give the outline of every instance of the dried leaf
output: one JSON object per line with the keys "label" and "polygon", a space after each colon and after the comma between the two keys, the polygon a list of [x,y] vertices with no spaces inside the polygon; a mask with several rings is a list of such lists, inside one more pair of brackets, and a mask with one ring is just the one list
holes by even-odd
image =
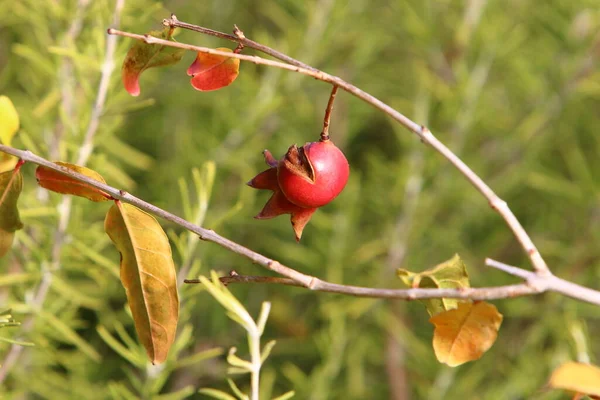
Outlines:
{"label": "dried leaf", "polygon": [[4,145],[10,146],[12,139],[18,130],[20,124],[19,120],[19,116],[11,100],[6,96],[0,96],[0,140]]}
{"label": "dried leaf", "polygon": [[[155,44],[150,44],[140,41],[136,41],[129,50],[124,61],[122,68],[122,80],[125,88],[132,96],[136,96],[140,95],[139,77],[146,69],[171,65],[178,63],[186,50]],[[172,37],[172,29],[167,27],[162,31],[150,31],[148,35],[167,40],[175,41]]]}
{"label": "dried leaf", "polygon": [[[239,71],[240,60],[235,58],[230,58],[223,56],[204,53],[199,52],[195,60],[190,66],[187,71],[188,76],[192,76],[191,83],[196,90],[203,91],[209,91],[216,90],[229,85],[237,78]],[[234,52],[229,48],[217,48],[216,50],[227,52]]]}
{"label": "dried leaf", "polygon": [[107,214],[105,221],[105,230],[121,254],[121,281],[126,290],[129,305],[131,309],[138,337],[144,346],[150,359],[153,364],[163,363],[175,338],[179,311],[179,303],[176,282],[176,274],[170,246],[167,236],[154,217],[131,205],[116,201]]}
{"label": "dried leaf", "polygon": [[11,248],[14,236],[16,230],[22,229],[23,225],[20,219],[19,212],[17,206],[17,202],[23,186],[22,176],[19,170],[14,171],[8,171],[0,174],[0,257],[3,257]]}
{"label": "dried leaf", "polygon": [[[80,181],[49,168],[40,165],[36,170],[36,177],[39,185],[47,189],[59,193],[80,196],[95,202],[107,201],[111,198],[108,194],[86,183]],[[63,162],[54,162],[58,165],[74,171],[102,183],[106,183],[103,177],[95,171],[85,167]]]}
{"label": "dried leaf", "polygon": [[551,388],[562,389],[590,395],[600,396],[600,368],[589,364],[573,362],[567,362],[554,370],[550,378],[549,385]]}
{"label": "dried leaf", "polygon": [[[398,269],[397,274],[407,286],[415,288],[441,288],[445,289],[470,288],[469,278],[465,265],[457,253],[453,258],[425,271],[418,273],[414,273],[404,269]],[[427,299],[421,301],[426,306],[428,313],[432,316],[445,311],[456,309],[459,303],[464,301],[456,299]]]}
{"label": "dried leaf", "polygon": [[478,359],[491,347],[497,338],[497,334],[503,318],[494,305],[484,302],[475,303],[459,303],[457,309],[442,312],[430,318],[430,322],[435,326],[433,341],[434,350],[438,361],[453,367]]}

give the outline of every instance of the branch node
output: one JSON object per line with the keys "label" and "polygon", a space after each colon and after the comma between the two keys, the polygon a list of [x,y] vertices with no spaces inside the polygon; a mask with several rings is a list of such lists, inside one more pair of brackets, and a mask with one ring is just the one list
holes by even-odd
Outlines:
{"label": "branch node", "polygon": [[233,32],[235,36],[241,40],[247,39],[246,38],[243,32],[238,26],[234,24],[234,28]]}

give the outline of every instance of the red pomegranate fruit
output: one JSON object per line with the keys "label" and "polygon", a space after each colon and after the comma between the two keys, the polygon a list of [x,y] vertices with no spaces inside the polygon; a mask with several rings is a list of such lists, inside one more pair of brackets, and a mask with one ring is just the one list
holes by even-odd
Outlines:
{"label": "red pomegranate fruit", "polygon": [[317,142],[310,142],[299,148],[295,145],[291,146],[283,158],[278,162],[267,149],[263,153],[266,161],[270,168],[255,177],[247,184],[253,188],[270,190],[274,192],[262,210],[255,218],[260,219],[268,219],[284,214],[291,214],[291,221],[297,241],[300,240],[304,228],[317,208],[326,205],[338,196],[344,188],[348,180],[349,174],[349,165],[342,151],[328,139],[323,139]]}

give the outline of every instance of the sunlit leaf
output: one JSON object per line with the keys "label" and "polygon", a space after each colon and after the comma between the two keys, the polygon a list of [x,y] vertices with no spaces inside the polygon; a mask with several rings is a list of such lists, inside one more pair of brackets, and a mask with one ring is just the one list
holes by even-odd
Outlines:
{"label": "sunlit leaf", "polygon": [[20,124],[19,120],[19,116],[11,100],[6,96],[0,96],[0,140],[4,145],[10,146],[12,139],[18,130]]}
{"label": "sunlit leaf", "polygon": [[[199,52],[196,58],[187,71],[187,75],[192,76],[191,83],[196,90],[203,91],[210,91],[219,89],[229,85],[237,78],[239,71],[240,60],[235,58],[230,58],[223,56],[204,53]],[[234,52],[229,48],[217,48],[216,50],[227,52]]]}
{"label": "sunlit leaf", "polygon": [[[49,168],[40,165],[36,170],[36,177],[39,185],[49,190],[59,193],[80,196],[96,202],[106,201],[110,199],[110,196],[104,192],[86,183],[80,181]],[[95,171],[85,167],[63,162],[54,162],[58,165],[69,169],[102,183],[106,183],[103,177]]]}
{"label": "sunlit leaf", "polygon": [[20,219],[19,212],[17,205],[18,198],[21,192],[23,183],[20,171],[8,171],[0,174],[0,257],[2,257],[9,251],[12,246],[15,231],[21,229],[23,225]]}
{"label": "sunlit leaf", "polygon": [[[122,68],[122,80],[125,88],[132,96],[136,96],[140,95],[139,76],[147,69],[157,67],[172,65],[180,61],[185,51],[186,50],[155,44],[150,44],[140,41],[136,41],[129,50],[124,61]],[[153,31],[147,34],[162,39],[174,41],[172,37],[172,29],[167,27],[162,31]]]}
{"label": "sunlit leaf", "polygon": [[[397,274],[407,286],[415,288],[438,288],[447,289],[466,288],[470,287],[469,279],[465,264],[457,254],[451,259],[422,272],[416,273],[403,269],[398,269]],[[441,312],[457,308],[461,300],[455,299],[427,299],[422,300],[431,316],[435,315]]]}
{"label": "sunlit leaf", "polygon": [[600,396],[600,368],[589,364],[573,362],[567,362],[554,370],[550,378],[548,385],[552,388],[563,389],[588,395],[593,395]]}
{"label": "sunlit leaf", "polygon": [[116,201],[107,214],[105,221],[105,230],[121,254],[121,281],[126,290],[129,305],[131,309],[138,336],[153,364],[163,363],[175,338],[179,310],[179,303],[176,282],[176,274],[170,246],[167,236],[154,217],[131,205]]}
{"label": "sunlit leaf", "polygon": [[484,302],[475,303],[459,303],[457,309],[442,312],[430,318],[430,322],[435,326],[433,341],[434,350],[438,361],[453,367],[478,359],[491,347],[497,338],[497,334],[503,318],[494,305]]}

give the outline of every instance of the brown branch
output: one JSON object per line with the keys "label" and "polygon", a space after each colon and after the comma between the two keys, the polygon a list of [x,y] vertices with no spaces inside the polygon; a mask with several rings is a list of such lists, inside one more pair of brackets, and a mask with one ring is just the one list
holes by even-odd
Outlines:
{"label": "brown branch", "polygon": [[[226,286],[232,283],[264,283],[285,285],[289,286],[304,287],[296,281],[288,278],[275,277],[261,276],[256,276],[238,275],[235,271],[231,271],[228,276],[220,277],[219,280]],[[185,279],[183,283],[192,284],[200,284],[202,280],[198,279]]]}
{"label": "brown branch", "polygon": [[325,113],[322,133],[321,134],[321,141],[328,141],[330,137],[329,136],[329,128],[332,110],[333,110],[333,105],[337,91],[338,87],[334,85],[332,89]]}
{"label": "brown branch", "polygon": [[544,260],[529,236],[508,206],[486,183],[446,146],[436,138],[430,130],[424,126],[418,124],[383,102],[340,78],[315,69],[274,50],[243,37],[230,35],[179,21],[174,16],[169,20],[165,20],[164,24],[196,31],[202,33],[235,41],[285,61],[285,63],[269,60],[260,57],[224,52],[204,47],[195,46],[183,43],[164,40],[147,35],[140,35],[108,28],[108,34],[118,35],[135,39],[150,44],[158,44],[182,49],[234,58],[260,65],[270,66],[300,73],[337,86],[341,88],[383,112],[401,124],[419,137],[422,142],[429,145],[444,157],[486,198],[492,209],[501,215],[517,239],[530,260],[535,270],[542,275],[550,276],[551,274]]}
{"label": "brown branch", "polygon": [[49,161],[30,152],[0,145],[0,151],[20,158],[24,161],[44,166],[105,192],[117,199],[176,224],[196,234],[203,240],[211,242],[249,259],[254,263],[296,282],[299,286],[316,291],[335,293],[364,297],[383,298],[393,298],[409,300],[437,298],[453,298],[479,300],[503,299],[540,293],[547,291],[554,291],[576,299],[600,305],[600,292],[563,280],[552,275],[543,275],[507,265],[491,260],[487,260],[487,265],[526,279],[528,283],[495,287],[456,289],[394,289],[372,288],[331,283],[309,275],[304,274],[243,246],[218,234],[214,231],[193,224],[177,216],[121,190],[95,180]]}

